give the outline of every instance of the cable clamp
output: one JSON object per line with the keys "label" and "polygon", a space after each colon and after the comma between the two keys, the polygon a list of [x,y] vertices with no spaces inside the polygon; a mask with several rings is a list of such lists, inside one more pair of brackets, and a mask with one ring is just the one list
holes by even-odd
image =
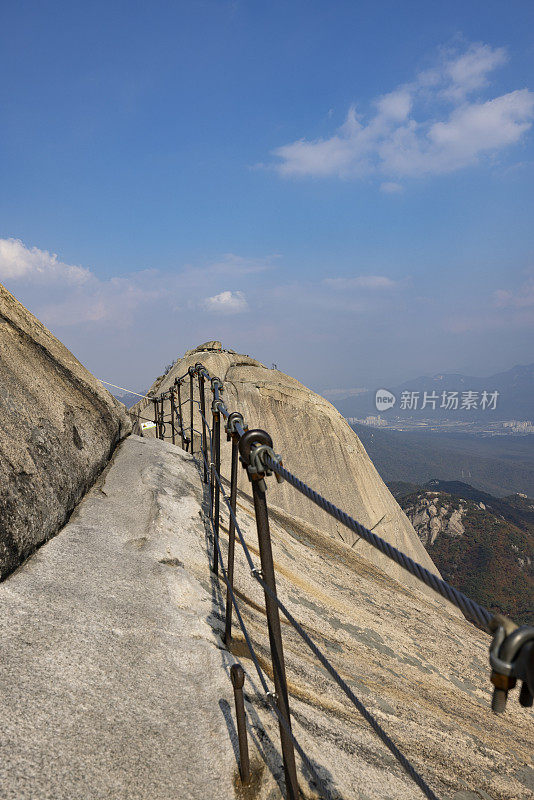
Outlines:
{"label": "cable clamp", "polygon": [[491,620],[490,627],[494,634],[490,649],[491,681],[495,688],[493,693],[492,706],[493,713],[502,713],[505,709],[509,690],[515,687],[517,679],[523,681],[519,699],[521,705],[527,707],[532,706],[533,702],[534,678],[534,626],[526,625],[519,627],[505,616],[496,614]]}
{"label": "cable clamp", "polygon": [[212,408],[212,413],[219,413],[221,412],[221,408],[224,407],[224,402],[220,399],[215,399],[212,401],[211,410]]}
{"label": "cable clamp", "polygon": [[207,377],[209,380],[209,374],[205,368],[204,365],[199,362],[198,361],[195,365],[194,369],[198,376],[201,376],[205,378]]}
{"label": "cable clamp", "polygon": [[264,576],[263,572],[260,568],[256,568],[256,567],[251,569],[251,574],[254,578],[263,580]]}
{"label": "cable clamp", "polygon": [[244,421],[243,415],[239,412],[231,412],[228,417],[226,422],[225,429],[227,436],[227,441],[231,440],[232,436],[237,436],[236,423],[240,423],[244,430],[246,431],[248,428]]}
{"label": "cable clamp", "polygon": [[266,696],[267,700],[270,704],[274,702],[277,706],[278,704],[278,699],[279,701],[278,694],[274,691],[268,691],[265,696]]}
{"label": "cable clamp", "polygon": [[[258,476],[262,478],[272,476],[273,470],[267,467],[264,460],[264,456],[268,455],[271,460],[277,464],[282,465],[281,455],[275,453],[271,446],[264,444],[259,444],[252,447],[250,453],[250,462],[247,468],[247,472],[252,479],[256,479]],[[283,478],[276,473],[274,474],[278,483],[283,482]]]}
{"label": "cable clamp", "polygon": [[265,463],[265,457],[267,456],[275,462],[281,464],[281,457],[274,452],[272,448],[273,442],[269,434],[265,431],[261,429],[254,429],[245,431],[239,440],[239,445],[240,461],[242,465],[246,470],[250,481],[254,483],[262,493],[266,491],[266,486],[264,478],[270,476],[272,472]]}

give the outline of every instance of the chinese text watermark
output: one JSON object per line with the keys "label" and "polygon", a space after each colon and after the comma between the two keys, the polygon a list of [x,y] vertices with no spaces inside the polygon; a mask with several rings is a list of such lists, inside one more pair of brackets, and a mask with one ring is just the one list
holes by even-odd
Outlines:
{"label": "chinese text watermark", "polygon": [[[404,391],[400,394],[399,410],[430,410],[443,409],[448,411],[465,410],[496,410],[499,395],[499,391],[449,391],[445,390],[439,393],[435,391]],[[396,396],[388,390],[382,388],[376,392],[375,403],[377,410],[384,411],[394,406],[397,401]]]}

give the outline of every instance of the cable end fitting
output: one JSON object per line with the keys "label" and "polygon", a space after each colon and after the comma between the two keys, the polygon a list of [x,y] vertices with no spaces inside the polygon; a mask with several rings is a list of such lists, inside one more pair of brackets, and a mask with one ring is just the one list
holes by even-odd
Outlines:
{"label": "cable end fitting", "polygon": [[216,414],[220,413],[222,405],[223,406],[224,405],[222,400],[220,399],[214,399],[212,402],[211,407],[212,413]]}
{"label": "cable end fitting", "polygon": [[247,430],[240,439],[239,444],[240,459],[243,466],[247,471],[250,481],[257,481],[261,491],[266,491],[266,486],[264,478],[272,475],[272,471],[266,464],[264,459],[266,455],[274,462],[281,463],[281,457],[275,453],[272,448],[273,443],[270,436],[266,431],[259,429]]}
{"label": "cable end fitting", "polygon": [[523,682],[519,698],[520,705],[529,708],[532,704],[532,696],[534,692],[534,626],[526,625],[519,627],[509,619],[501,615],[495,615],[490,622],[489,627],[494,634],[490,649],[491,683],[495,686],[492,701],[492,711],[497,714],[504,712],[509,691],[514,688],[518,679]]}
{"label": "cable end fitting", "polygon": [[245,431],[248,429],[244,421],[243,415],[239,412],[231,412],[228,417],[225,428],[227,436],[227,441],[231,440],[233,436],[237,436],[236,423],[239,423]]}

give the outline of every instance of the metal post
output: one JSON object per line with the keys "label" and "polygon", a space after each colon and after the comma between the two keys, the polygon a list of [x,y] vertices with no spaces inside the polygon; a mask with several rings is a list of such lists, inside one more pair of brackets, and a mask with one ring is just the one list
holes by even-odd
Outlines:
{"label": "metal post", "polygon": [[217,576],[218,572],[218,550],[217,546],[219,541],[220,491],[219,484],[215,477],[215,472],[220,478],[220,412],[214,406],[213,411],[212,440],[213,442],[213,467],[212,482],[213,490],[212,494],[213,502],[213,516],[212,520],[214,533],[214,552],[213,571]]}
{"label": "metal post", "polygon": [[193,453],[193,433],[194,429],[193,410],[193,395],[194,387],[193,380],[194,370],[191,366],[189,369],[190,385],[190,444],[190,452]]}
{"label": "metal post", "polygon": [[264,593],[277,706],[280,716],[279,725],[288,800],[297,800],[299,796],[294,750],[291,735],[291,725],[279,611],[277,601],[276,585],[267,506],[265,494],[265,479],[266,472],[257,456],[258,447],[266,447],[271,453],[273,442],[268,433],[259,429],[247,430],[239,439],[239,450],[243,466],[247,469],[248,477],[251,482],[258,536],[262,581],[264,585]]}
{"label": "metal post", "polygon": [[250,780],[250,767],[248,746],[243,692],[244,676],[244,671],[240,664],[232,664],[230,671],[234,692],[240,759],[240,774],[242,783],[245,784]]}
{"label": "metal post", "polygon": [[[270,645],[273,669],[275,689],[279,711],[289,730],[291,730],[290,713],[289,707],[286,676],[278,605],[269,592],[264,591]],[[265,493],[259,486],[259,481],[253,479],[252,486],[261,564],[263,580],[272,594],[276,597],[276,585],[267,507]],[[296,800],[300,797],[299,792],[293,743],[291,738],[285,727],[280,721],[279,725],[287,794],[289,800]]]}
{"label": "metal post", "polygon": [[233,432],[232,438],[231,473],[230,500],[230,506],[233,512],[230,516],[229,525],[229,538],[227,568],[227,576],[228,580],[226,596],[226,612],[224,642],[228,648],[231,641],[232,611],[232,600],[231,593],[233,590],[234,566],[235,540],[235,528],[234,517],[236,510],[237,486],[238,446],[238,436]]}
{"label": "metal post", "polygon": [[201,408],[202,422],[202,450],[204,457],[203,459],[204,463],[204,483],[207,483],[208,479],[208,474],[206,462],[208,461],[208,453],[206,433],[206,417],[205,394],[205,384],[204,375],[198,371],[199,391]]}
{"label": "metal post", "polygon": [[164,400],[163,395],[160,398],[160,440],[164,440],[165,431],[164,412]]}
{"label": "metal post", "polygon": [[155,437],[159,439],[158,428],[159,423],[158,406],[158,400],[155,396],[155,398],[153,398],[154,407],[154,411],[155,433]]}
{"label": "metal post", "polygon": [[174,389],[171,388],[169,392],[169,397],[171,417],[171,425],[172,443],[175,444],[175,414],[174,393]]}
{"label": "metal post", "polygon": [[178,402],[178,409],[180,425],[180,431],[182,448],[187,450],[186,441],[185,442],[183,423],[183,416],[181,398],[181,389],[182,381],[180,380],[176,382]]}

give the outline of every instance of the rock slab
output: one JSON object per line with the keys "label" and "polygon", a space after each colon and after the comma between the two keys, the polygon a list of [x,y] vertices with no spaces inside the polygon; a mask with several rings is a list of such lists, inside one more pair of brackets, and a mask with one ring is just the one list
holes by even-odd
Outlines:
{"label": "rock slab", "polygon": [[[0,585],[0,699],[3,715],[0,742],[0,797],[4,800],[227,800],[278,800],[284,796],[278,725],[268,706],[235,615],[231,651],[225,651],[216,632],[224,628],[224,585],[210,572],[211,544],[206,526],[207,508],[197,463],[177,446],[132,435],[117,448],[112,463],[78,506],[67,525]],[[534,781],[532,711],[518,706],[516,689],[503,717],[491,715],[487,635],[400,584],[339,540],[329,539],[310,526],[275,512],[270,517],[279,596],[338,670],[377,721],[442,800],[530,800]],[[281,622],[295,734],[314,770],[296,760],[304,800],[415,800],[422,795],[364,719],[354,709],[291,626]],[[234,582],[240,608],[270,689],[272,676],[263,594],[237,546]],[[255,790],[239,791],[232,692],[228,670],[235,656],[246,670],[245,701]],[[253,510],[243,494],[238,498],[238,520],[256,562],[257,538]],[[228,516],[221,524],[221,548],[227,562]]]}
{"label": "rock slab", "polygon": [[28,310],[0,284],[0,578],[9,573],[41,543],[57,532],[75,506],[107,463],[115,445],[131,431],[131,423],[125,409]]}
{"label": "rock slab", "polygon": [[0,699],[2,710],[2,735],[0,739],[0,796],[5,800],[207,800],[233,797],[237,764],[233,746],[232,689],[227,669],[233,659],[224,649],[207,621],[212,611],[212,597],[190,573],[193,563],[209,583],[209,564],[205,550],[205,529],[199,513],[202,495],[197,469],[189,456],[171,445],[131,436],[118,447],[112,463],[77,508],[67,525],[0,585]]}

